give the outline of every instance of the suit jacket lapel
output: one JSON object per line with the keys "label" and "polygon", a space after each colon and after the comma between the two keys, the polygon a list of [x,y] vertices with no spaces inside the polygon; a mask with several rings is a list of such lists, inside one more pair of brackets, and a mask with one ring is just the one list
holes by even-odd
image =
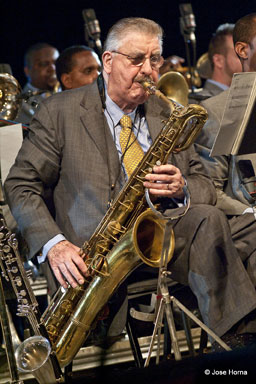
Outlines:
{"label": "suit jacket lapel", "polygon": [[145,105],[145,112],[150,134],[153,141],[154,142],[157,136],[162,129],[164,125],[165,124],[161,121],[163,120],[167,120],[170,115],[170,110],[168,106],[162,102],[159,102],[159,99],[155,96],[151,96]]}
{"label": "suit jacket lapel", "polygon": [[[110,131],[104,114],[98,88],[96,82],[90,86],[87,85],[85,94],[80,104],[81,108],[81,119],[84,126],[90,136],[103,157],[104,161],[109,164],[109,168],[112,180],[115,180],[119,172],[120,167],[119,162],[118,154]],[[88,93],[90,94],[88,97]]]}

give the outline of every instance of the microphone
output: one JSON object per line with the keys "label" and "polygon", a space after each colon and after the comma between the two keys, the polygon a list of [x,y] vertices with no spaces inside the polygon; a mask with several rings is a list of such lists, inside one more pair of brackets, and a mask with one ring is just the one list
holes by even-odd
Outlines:
{"label": "microphone", "polygon": [[100,35],[101,31],[100,27],[99,22],[96,18],[96,15],[94,9],[89,8],[91,9],[84,9],[82,12],[85,23],[85,38],[88,42],[88,45],[92,48],[94,47],[94,43],[96,45],[98,52],[101,56],[102,52],[102,45],[100,39]]}
{"label": "microphone", "polygon": [[241,178],[242,183],[241,184],[243,193],[245,197],[251,204],[255,202],[256,202],[256,178],[253,166],[251,160],[239,160],[238,162],[238,166]]}
{"label": "microphone", "polygon": [[10,75],[12,75],[12,70],[10,65],[6,63],[0,63],[0,73],[6,73]]}
{"label": "microphone", "polygon": [[187,42],[188,41],[194,42],[196,38],[195,37],[195,33],[196,24],[195,17],[193,13],[192,6],[190,3],[184,3],[179,5],[180,13],[181,13],[180,22],[180,26],[181,32]]}

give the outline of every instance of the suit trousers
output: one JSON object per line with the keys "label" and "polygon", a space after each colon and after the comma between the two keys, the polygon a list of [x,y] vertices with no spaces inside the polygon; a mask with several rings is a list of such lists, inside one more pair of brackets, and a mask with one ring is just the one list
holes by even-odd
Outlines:
{"label": "suit trousers", "polygon": [[[172,279],[182,284],[189,286],[196,297],[204,323],[220,336],[227,332],[230,328],[239,323],[239,332],[256,332],[256,322],[252,311],[256,308],[256,294],[255,290],[256,278],[256,242],[254,234],[256,230],[256,222],[252,214],[246,214],[242,216],[233,217],[228,220],[225,214],[216,207],[204,204],[192,206],[182,218],[173,222],[173,226],[175,237],[175,248],[174,255],[168,266]],[[115,308],[110,318],[117,313],[109,334],[116,334],[121,333],[126,321],[125,307],[127,310],[127,300],[123,301],[124,297],[119,288],[111,301]],[[57,284],[50,291],[50,295],[57,289]],[[46,262],[43,266],[48,267],[48,272],[52,273]],[[121,307],[118,312],[117,302]],[[140,277],[136,274],[136,281]],[[125,287],[125,283],[121,286]]]}
{"label": "suit trousers", "polygon": [[[251,233],[255,227],[255,221],[252,222],[252,218],[245,217],[242,230],[235,220],[229,222],[225,214],[217,208],[209,205],[192,205],[185,215],[173,223],[173,228],[176,242],[174,255],[167,268],[172,272],[171,278],[183,284],[189,285],[197,300],[204,323],[217,334],[221,336],[256,308],[256,294],[254,285],[249,273],[247,273],[246,266],[252,267],[246,254],[253,254],[255,245],[248,245],[248,237],[252,239]],[[253,320],[250,330],[256,332],[256,326]],[[243,332],[247,330],[240,327],[239,331]],[[245,226],[250,223],[251,227]]]}

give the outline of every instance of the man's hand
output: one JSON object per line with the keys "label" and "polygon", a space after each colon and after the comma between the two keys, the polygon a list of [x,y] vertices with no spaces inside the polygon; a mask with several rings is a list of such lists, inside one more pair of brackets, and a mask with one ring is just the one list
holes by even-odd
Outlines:
{"label": "man's hand", "polygon": [[58,243],[50,249],[47,255],[50,265],[58,281],[64,288],[68,288],[67,282],[74,288],[79,284],[83,284],[84,280],[83,275],[86,276],[87,268],[83,259],[79,254],[80,249],[68,241],[65,240]]}
{"label": "man's hand", "polygon": [[154,166],[153,171],[154,172],[145,176],[146,181],[143,183],[144,187],[148,188],[150,193],[151,194],[158,197],[164,196],[166,197],[183,199],[184,197],[183,186],[184,188],[185,182],[183,176],[178,168],[170,164],[165,164],[167,165]]}

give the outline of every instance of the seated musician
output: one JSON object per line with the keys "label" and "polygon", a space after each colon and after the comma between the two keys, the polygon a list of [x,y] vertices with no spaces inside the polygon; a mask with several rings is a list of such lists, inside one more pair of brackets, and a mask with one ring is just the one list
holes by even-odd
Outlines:
{"label": "seated musician", "polygon": [[[85,241],[89,241],[109,207],[134,170],[138,169],[138,163],[149,149],[163,127],[163,120],[170,119],[170,107],[154,95],[149,96],[140,82],[149,79],[157,83],[162,62],[162,28],[154,21],[142,18],[125,18],[113,25],[107,36],[102,57],[103,67],[103,80],[66,92],[59,93],[41,102],[40,106],[31,123],[29,133],[5,182],[5,189],[12,212],[29,246],[31,258],[42,250],[40,261],[48,264],[61,287],[72,289],[86,282],[88,271],[80,249]],[[179,153],[171,152],[167,164],[154,165],[152,170],[146,167],[143,186],[148,189],[151,199],[165,204],[165,208],[187,204],[185,196],[189,192],[191,205],[186,214],[175,221],[173,226],[176,242],[173,258],[168,265],[174,279],[190,286],[198,301],[199,308],[205,324],[220,336],[226,335],[231,329],[256,308],[256,296],[255,289],[240,258],[240,251],[233,240],[225,214],[215,207],[216,199],[215,188],[193,146]],[[49,187],[53,189],[55,212],[54,218],[47,208],[44,197],[45,191]],[[125,296],[117,292],[117,307],[121,306]],[[116,333],[123,329],[126,319],[120,319]],[[106,294],[105,290],[98,293],[94,300],[101,300]],[[238,333],[243,334],[244,330],[241,326]],[[117,209],[126,210],[122,204]],[[78,347],[84,342],[79,339]],[[134,205],[139,204],[135,197]],[[72,332],[73,341],[77,340]]]}

